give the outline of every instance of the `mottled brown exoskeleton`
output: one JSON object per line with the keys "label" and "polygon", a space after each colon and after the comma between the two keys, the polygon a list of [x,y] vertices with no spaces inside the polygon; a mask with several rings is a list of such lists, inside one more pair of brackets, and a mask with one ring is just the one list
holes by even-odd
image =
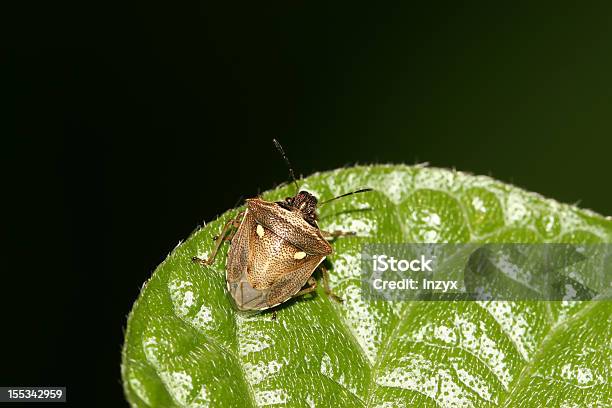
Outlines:
{"label": "mottled brown exoskeleton", "polygon": [[[209,258],[204,260],[194,257],[194,261],[207,265],[212,264],[223,241],[230,241],[231,246],[227,256],[226,269],[226,278],[228,290],[239,310],[264,310],[278,305],[293,297],[300,296],[315,290],[317,283],[312,276],[317,267],[321,267],[325,291],[336,300],[342,300],[331,292],[328,285],[328,273],[321,263],[334,251],[327,239],[353,233],[339,232],[328,233],[321,231],[317,223],[317,198],[305,191],[299,191],[292,169],[280,145],[275,139],[275,144],[289,166],[291,176],[299,192],[293,197],[287,197],[284,201],[272,202],[257,198],[247,199],[245,210],[226,223]],[[364,189],[337,196],[333,199],[370,190]]]}

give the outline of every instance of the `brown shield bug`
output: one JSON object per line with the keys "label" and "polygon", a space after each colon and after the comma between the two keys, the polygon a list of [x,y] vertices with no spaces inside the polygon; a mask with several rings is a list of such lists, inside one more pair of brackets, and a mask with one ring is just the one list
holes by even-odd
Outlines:
{"label": "brown shield bug", "polygon": [[[293,297],[300,296],[315,290],[317,283],[312,276],[317,267],[321,267],[325,292],[335,299],[342,300],[330,291],[328,283],[328,273],[322,264],[325,258],[333,252],[331,244],[326,239],[353,234],[339,231],[330,233],[321,231],[317,223],[317,198],[305,191],[300,191],[289,161],[279,143],[272,140],[287,163],[297,192],[294,197],[287,197],[284,201],[272,202],[257,198],[246,199],[246,209],[225,224],[220,235],[215,238],[216,244],[210,257],[205,260],[194,257],[194,261],[206,265],[212,264],[223,241],[230,241],[230,249],[228,253],[226,265],[226,278],[228,290],[239,310],[264,310],[278,305]],[[321,203],[321,205],[338,198],[372,190],[368,188],[347,193]]]}

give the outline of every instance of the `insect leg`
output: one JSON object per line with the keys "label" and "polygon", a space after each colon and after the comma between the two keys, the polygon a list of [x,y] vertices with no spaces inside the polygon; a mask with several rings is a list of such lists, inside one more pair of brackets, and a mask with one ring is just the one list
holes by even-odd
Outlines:
{"label": "insect leg", "polygon": [[214,261],[215,258],[222,243],[227,240],[231,240],[236,231],[231,231],[231,235],[227,234],[230,227],[236,228],[240,225],[239,220],[243,216],[244,212],[240,212],[236,217],[229,220],[225,223],[223,228],[221,234],[215,238],[216,243],[212,253],[208,258],[204,260],[197,257],[193,257],[191,261],[199,263],[202,265],[211,265]]}
{"label": "insect leg", "polygon": [[[237,214],[237,217],[232,220],[229,221],[232,222],[232,226],[234,229],[228,234],[224,237],[223,236],[222,241],[231,241],[236,233],[238,228],[240,225],[240,220],[244,214],[244,212]],[[215,241],[220,238],[218,237],[219,236],[215,237]]]}
{"label": "insect leg", "polygon": [[338,230],[330,232],[326,231],[321,231],[322,235],[327,239],[331,239],[342,236],[355,236],[356,234],[355,232],[349,231],[343,231]]}
{"label": "insect leg", "polygon": [[329,284],[329,273],[326,267],[322,264],[321,263],[320,268],[322,272],[324,290],[325,290],[326,294],[336,301],[341,303],[344,301],[341,297],[337,295],[330,289]]}
{"label": "insect leg", "polygon": [[312,277],[310,277],[306,283],[310,286],[306,288],[301,290],[291,297],[296,297],[301,296],[314,291],[315,289],[316,291],[317,284],[316,280]]}

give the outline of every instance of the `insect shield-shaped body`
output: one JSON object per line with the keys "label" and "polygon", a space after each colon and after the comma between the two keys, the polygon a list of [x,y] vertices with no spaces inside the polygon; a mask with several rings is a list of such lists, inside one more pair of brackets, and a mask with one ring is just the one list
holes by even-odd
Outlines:
{"label": "insect shield-shaped body", "polygon": [[[327,255],[332,254],[332,247],[323,236],[316,222],[316,209],[317,199],[307,192],[301,191],[294,197],[288,198],[283,202],[270,202],[256,198],[247,200],[247,208],[232,241],[227,260],[227,287],[240,310],[260,310],[275,306],[287,300],[298,293]],[[305,291],[314,290],[315,284],[311,284]]]}
{"label": "insect shield-shaped body", "polygon": [[[317,223],[317,198],[305,191],[300,191],[293,197],[288,197],[284,201],[272,202],[258,198],[246,199],[246,209],[235,218],[226,223],[211,255],[207,260],[192,259],[206,265],[212,264],[220,246],[225,239],[231,242],[226,264],[226,277],[228,290],[239,310],[262,310],[273,307],[291,298],[314,291],[317,284],[312,276],[317,267],[321,266],[325,291],[334,299],[341,300],[329,290],[327,270],[320,263],[334,251],[325,236],[329,238],[353,234],[344,232],[323,233]],[[290,165],[279,144],[274,141],[289,166],[291,176],[298,187]],[[338,196],[323,203],[345,196],[371,190],[363,189]],[[236,230],[226,236],[230,227]]]}

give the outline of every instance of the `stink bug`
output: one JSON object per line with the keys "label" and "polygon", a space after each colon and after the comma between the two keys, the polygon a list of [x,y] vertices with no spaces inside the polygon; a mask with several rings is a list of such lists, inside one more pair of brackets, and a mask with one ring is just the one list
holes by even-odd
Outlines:
{"label": "stink bug", "polygon": [[[328,273],[321,263],[334,251],[327,238],[353,234],[338,231],[330,233],[321,231],[317,223],[317,198],[305,191],[300,191],[291,166],[279,143],[275,140],[273,141],[286,162],[297,191],[295,196],[287,197],[284,201],[272,202],[257,198],[246,199],[246,209],[225,224],[220,235],[215,238],[216,244],[210,257],[205,260],[194,257],[194,261],[206,265],[212,264],[223,241],[230,241],[231,246],[227,256],[226,271],[227,288],[239,310],[264,310],[278,305],[293,297],[300,296],[315,290],[317,283],[312,276],[317,267],[321,267],[325,292],[336,300],[342,300],[330,291],[328,283]],[[372,190],[362,189],[333,198],[323,203],[353,194]]]}

